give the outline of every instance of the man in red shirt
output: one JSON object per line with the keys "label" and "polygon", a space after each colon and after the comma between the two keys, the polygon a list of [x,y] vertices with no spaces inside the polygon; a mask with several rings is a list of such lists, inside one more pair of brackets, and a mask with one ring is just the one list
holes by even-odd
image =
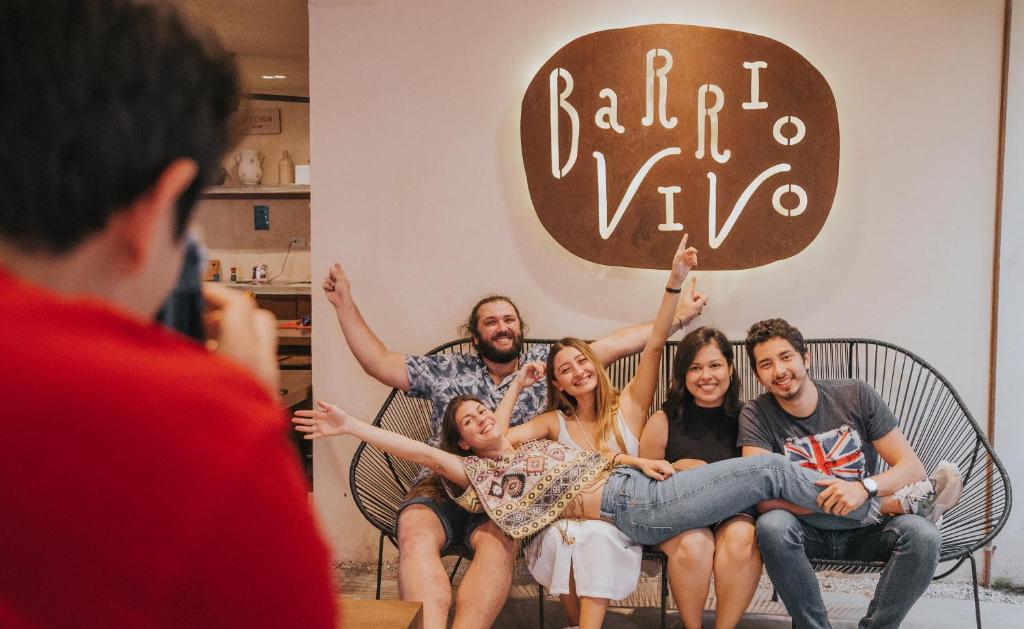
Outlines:
{"label": "man in red shirt", "polygon": [[180,269],[192,207],[204,182],[231,141],[229,118],[238,105],[238,82],[232,58],[208,34],[187,23],[169,4],[124,0],[6,0],[0,4],[0,70],[8,90],[0,125],[0,510],[0,627],[330,627],[335,615],[328,554],[316,530],[294,454],[286,440],[287,422],[277,405],[273,319],[240,293],[210,292],[205,295],[211,313],[208,332],[220,356],[181,335],[151,323]]}

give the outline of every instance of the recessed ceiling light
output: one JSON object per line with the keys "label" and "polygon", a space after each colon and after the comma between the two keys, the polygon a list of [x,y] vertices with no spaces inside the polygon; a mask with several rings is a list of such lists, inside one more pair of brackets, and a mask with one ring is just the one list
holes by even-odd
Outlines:
{"label": "recessed ceiling light", "polygon": [[271,80],[276,80],[285,79],[288,77],[285,75],[268,75],[266,74],[261,76],[262,79]]}

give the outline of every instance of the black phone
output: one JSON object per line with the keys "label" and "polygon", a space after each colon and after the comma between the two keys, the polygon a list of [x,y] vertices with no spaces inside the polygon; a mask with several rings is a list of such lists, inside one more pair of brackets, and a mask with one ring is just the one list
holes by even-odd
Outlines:
{"label": "black phone", "polygon": [[183,333],[199,341],[205,341],[206,337],[203,319],[202,274],[204,253],[197,241],[189,237],[182,266],[176,284],[157,314],[156,319],[159,323]]}

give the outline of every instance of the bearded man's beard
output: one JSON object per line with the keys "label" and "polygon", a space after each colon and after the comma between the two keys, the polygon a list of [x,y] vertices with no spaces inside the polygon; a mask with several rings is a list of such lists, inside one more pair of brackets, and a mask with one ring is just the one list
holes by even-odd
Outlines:
{"label": "bearded man's beard", "polygon": [[523,343],[523,339],[522,335],[514,335],[509,334],[500,336],[498,338],[506,337],[512,339],[512,344],[508,350],[500,350],[489,340],[479,338],[476,343],[476,348],[479,355],[493,362],[500,363],[508,363],[518,359],[522,351]]}

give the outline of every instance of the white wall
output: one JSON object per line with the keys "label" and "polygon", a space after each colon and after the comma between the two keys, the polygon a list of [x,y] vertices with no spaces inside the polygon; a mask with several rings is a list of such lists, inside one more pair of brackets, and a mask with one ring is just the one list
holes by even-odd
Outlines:
{"label": "white wall", "polygon": [[1018,501],[1007,525],[997,539],[993,577],[1007,579],[1019,585],[1024,583],[1024,509],[1021,497],[1024,490],[1024,459],[1015,454],[1024,450],[1024,427],[1022,421],[1021,384],[1024,380],[1024,344],[1019,322],[1024,321],[1024,285],[1021,281],[1021,273],[1024,266],[1024,144],[1024,3],[1018,2],[1012,19],[1011,50],[1008,99],[1000,271],[1000,295],[995,442],[1001,458],[1016,486]]}
{"label": "white wall", "polygon": [[[664,272],[594,266],[565,252],[544,230],[532,210],[519,149],[519,108],[528,81],[548,57],[575,37],[601,29],[665,22],[715,26],[769,36],[797,50],[822,72],[837,98],[841,138],[840,179],[832,213],[817,240],[795,257],[753,270],[699,273],[698,286],[713,296],[703,319],[738,338],[755,319],[782,315],[801,327],[807,336],[848,335],[887,339],[921,354],[952,381],[979,420],[987,415],[988,331],[1001,41],[1002,1],[925,0],[840,2],[724,0],[623,3],[615,0],[584,2],[434,0],[430,2],[315,0],[310,1],[312,152],[317,178],[312,201],[312,259],[314,280],[336,259],[346,266],[363,314],[390,349],[417,353],[456,336],[456,327],[478,296],[498,290],[517,299],[534,336],[598,336],[623,324],[649,319],[660,297]],[[372,417],[387,391],[362,373],[348,351],[325,300],[314,297],[314,388],[317,396],[336,401],[365,418]],[[376,537],[355,509],[348,494],[347,466],[354,444],[316,444],[316,498],[339,559],[372,559]]]}

